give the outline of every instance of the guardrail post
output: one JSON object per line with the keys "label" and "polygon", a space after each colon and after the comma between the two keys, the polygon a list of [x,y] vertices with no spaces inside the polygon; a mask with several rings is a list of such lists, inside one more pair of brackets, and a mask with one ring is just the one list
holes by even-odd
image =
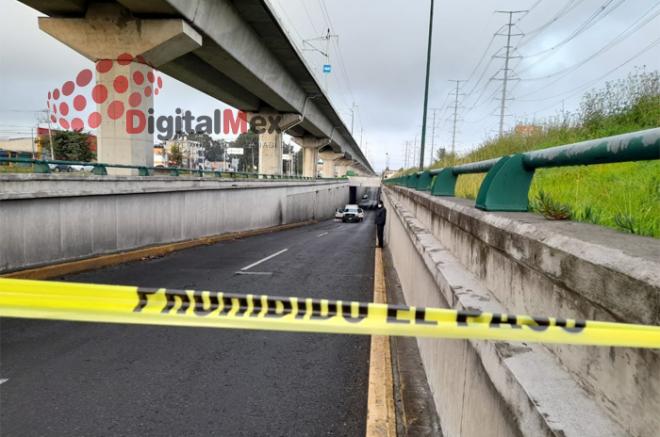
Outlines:
{"label": "guardrail post", "polygon": [[101,176],[105,176],[108,174],[106,166],[102,164],[94,164],[93,167],[92,174]]}
{"label": "guardrail post", "polygon": [[426,171],[422,172],[418,177],[416,186],[416,190],[421,191],[428,191],[430,190],[433,177],[430,171]]}
{"label": "guardrail post", "polygon": [[437,173],[432,182],[431,187],[431,194],[434,196],[446,196],[453,197],[455,194],[455,187],[457,180],[457,175],[455,175],[452,168],[444,168],[438,173]]}
{"label": "guardrail post", "polygon": [[143,166],[139,167],[138,168],[138,175],[141,176],[150,176],[150,173],[148,168]]}
{"label": "guardrail post", "polygon": [[37,173],[51,173],[50,168],[47,162],[41,161],[35,161],[34,164],[34,172]]}
{"label": "guardrail post", "polygon": [[521,212],[528,211],[529,204],[528,193],[534,173],[533,169],[528,169],[523,165],[523,154],[518,154],[514,155],[502,157],[487,173],[480,187],[476,201],[476,207],[483,210],[490,211],[510,211]]}

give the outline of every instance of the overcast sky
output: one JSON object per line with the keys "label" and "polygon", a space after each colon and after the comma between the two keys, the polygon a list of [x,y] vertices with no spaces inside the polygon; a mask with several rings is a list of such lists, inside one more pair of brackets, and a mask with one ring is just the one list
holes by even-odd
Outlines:
{"label": "overcast sky", "polygon": [[[524,80],[512,82],[505,126],[511,129],[517,120],[537,120],[556,115],[563,105],[567,111],[575,110],[584,92],[607,81],[623,77],[643,65],[648,70],[660,70],[660,0],[435,0],[429,108],[437,108],[435,148],[451,145],[452,79],[471,79],[462,84],[459,121],[456,145],[458,153],[468,151],[497,132],[501,81],[488,81],[503,65],[503,59],[490,59],[506,44],[505,36],[492,37],[507,20],[507,16],[493,11],[532,9],[526,16],[517,15],[514,33],[528,33],[525,37],[513,37],[512,42],[523,59],[513,59],[514,75]],[[355,102],[355,137],[359,143],[361,128],[363,148],[376,169],[383,169],[388,152],[390,167],[397,168],[404,164],[405,141],[414,142],[421,130],[425,64],[430,0],[269,0],[293,42],[303,49],[303,40],[319,37],[329,28],[340,37],[330,45],[329,60],[313,50],[304,51],[305,58],[323,83],[322,64],[331,63],[333,72],[328,77],[329,95],[348,126],[351,121],[351,105]],[[75,77],[78,71],[92,65],[89,61],[40,31],[37,26],[37,12],[14,0],[0,0],[0,63],[0,137],[25,134],[35,122],[35,114],[30,112],[44,108],[48,91]],[[185,107],[197,114],[207,114],[226,105],[170,78],[165,78],[163,91],[156,100],[156,114],[170,114],[185,100]],[[429,110],[427,152],[431,145],[431,114]],[[313,42],[323,50],[324,43]],[[603,48],[603,52],[584,62]]]}

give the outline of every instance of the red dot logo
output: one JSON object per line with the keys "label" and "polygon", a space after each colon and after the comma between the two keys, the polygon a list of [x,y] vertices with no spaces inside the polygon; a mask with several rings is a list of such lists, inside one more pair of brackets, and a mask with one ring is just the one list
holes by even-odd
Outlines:
{"label": "red dot logo", "polygon": [[107,113],[110,118],[110,119],[115,120],[119,118],[123,115],[124,111],[124,104],[120,101],[115,100],[108,105]]}
{"label": "red dot logo", "polygon": [[80,87],[84,87],[88,85],[91,81],[93,76],[91,70],[89,69],[84,69],[77,75],[76,80],[76,84]]}
{"label": "red dot logo", "polygon": [[101,123],[102,118],[100,113],[98,112],[93,112],[89,115],[88,120],[88,125],[93,129],[98,127]]}
{"label": "red dot logo", "polygon": [[129,100],[129,105],[132,107],[136,107],[140,105],[142,100],[140,93],[136,92],[135,92],[130,95]]}
{"label": "red dot logo", "polygon": [[71,123],[71,128],[78,131],[82,130],[84,128],[84,124],[81,118],[74,118]]}
{"label": "red dot logo", "polygon": [[124,93],[128,88],[128,80],[126,76],[120,75],[115,78],[113,82],[113,86],[116,92],[119,93]]}
{"label": "red dot logo", "polygon": [[68,96],[72,94],[75,88],[73,81],[68,81],[63,84],[62,89],[62,93],[64,96]]}
{"label": "red dot logo", "polygon": [[[127,133],[136,134],[144,131],[144,129],[129,129],[130,119],[146,121],[146,108],[141,108],[150,103],[152,95],[158,95],[163,86],[163,80],[161,76],[154,73],[152,65],[141,55],[133,57],[130,53],[122,53],[115,59],[101,59],[96,62],[94,69],[87,68],[80,71],[73,80],[66,81],[59,87],[48,91],[47,106],[51,112],[49,119],[64,129],[82,130],[86,128],[95,129],[102,125],[104,115],[114,121],[123,121],[122,117],[126,119]],[[94,71],[98,77],[94,84]]]}
{"label": "red dot logo", "polygon": [[102,73],[107,73],[111,69],[113,64],[112,60],[104,59],[103,60],[99,60],[96,64],[96,68],[97,72]]}
{"label": "red dot logo", "polygon": [[85,109],[86,105],[86,98],[82,95],[77,95],[74,99],[73,104],[74,108],[78,111],[81,111]]}
{"label": "red dot logo", "polygon": [[138,85],[142,85],[144,82],[144,77],[143,73],[139,71],[135,71],[133,74],[133,79],[134,83]]}
{"label": "red dot logo", "polygon": [[92,91],[92,99],[98,104],[102,104],[106,100],[108,96],[108,92],[106,87],[105,86],[101,84],[97,84]]}

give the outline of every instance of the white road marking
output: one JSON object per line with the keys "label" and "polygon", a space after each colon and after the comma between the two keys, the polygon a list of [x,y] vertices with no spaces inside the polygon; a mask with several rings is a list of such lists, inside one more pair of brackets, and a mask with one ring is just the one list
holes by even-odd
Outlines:
{"label": "white road marking", "polygon": [[240,275],[271,275],[274,273],[272,272],[258,272],[242,271],[238,271],[234,273]]}
{"label": "white road marking", "polygon": [[244,267],[239,270],[244,271],[245,271],[277,256],[289,250],[287,248],[266,257],[254,263]]}
{"label": "white road marking", "polygon": [[8,381],[8,379],[0,379],[0,384],[2,384]]}
{"label": "white road marking", "polygon": [[323,233],[322,233],[318,235],[317,236],[317,237],[321,237],[327,235],[328,235],[329,232],[325,232]]}

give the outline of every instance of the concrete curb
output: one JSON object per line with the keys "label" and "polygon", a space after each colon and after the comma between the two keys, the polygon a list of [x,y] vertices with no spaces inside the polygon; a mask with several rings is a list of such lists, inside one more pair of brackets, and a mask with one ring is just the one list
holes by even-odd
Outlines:
{"label": "concrete curb", "polygon": [[[371,342],[367,418],[366,437],[396,437],[396,417],[394,405],[394,398],[392,374],[392,360],[390,348],[390,338],[386,336],[371,336]],[[386,303],[387,299],[381,247],[375,249],[374,288],[374,303]]]}

